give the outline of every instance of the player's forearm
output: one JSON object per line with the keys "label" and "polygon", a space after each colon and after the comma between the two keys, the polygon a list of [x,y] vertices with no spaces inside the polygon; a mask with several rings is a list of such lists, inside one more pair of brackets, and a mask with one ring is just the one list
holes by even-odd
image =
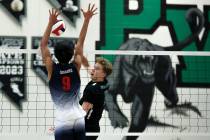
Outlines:
{"label": "player's forearm", "polygon": [[48,47],[47,48],[49,38],[51,33],[52,28],[52,24],[50,23],[48,23],[47,27],[41,40],[41,45],[40,43],[41,47],[41,50],[43,58],[47,57],[45,56],[50,56],[50,53]]}
{"label": "player's forearm", "polygon": [[90,19],[85,19],[81,30],[80,32],[79,39],[78,38],[77,46],[82,48],[83,49],[84,42],[86,37],[87,32]]}
{"label": "player's forearm", "polygon": [[48,43],[49,38],[51,33],[52,28],[52,24],[49,22],[43,36],[41,40],[41,47],[46,47]]}
{"label": "player's forearm", "polygon": [[87,59],[83,54],[82,59],[82,65],[86,68],[88,69],[90,66],[88,60]]}

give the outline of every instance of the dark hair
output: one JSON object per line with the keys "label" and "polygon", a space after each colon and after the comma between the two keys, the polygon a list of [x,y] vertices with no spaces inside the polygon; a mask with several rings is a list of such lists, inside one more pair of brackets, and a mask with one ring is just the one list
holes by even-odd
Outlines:
{"label": "dark hair", "polygon": [[57,42],[54,48],[54,54],[57,59],[59,62],[59,63],[64,64],[68,64],[74,54],[74,44],[70,41],[59,41],[61,42]]}

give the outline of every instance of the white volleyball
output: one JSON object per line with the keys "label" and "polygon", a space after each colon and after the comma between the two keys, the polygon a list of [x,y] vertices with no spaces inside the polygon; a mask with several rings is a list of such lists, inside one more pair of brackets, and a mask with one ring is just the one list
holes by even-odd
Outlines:
{"label": "white volleyball", "polygon": [[60,36],[61,34],[65,32],[66,29],[65,24],[63,20],[58,20],[52,27],[52,34],[56,36]]}

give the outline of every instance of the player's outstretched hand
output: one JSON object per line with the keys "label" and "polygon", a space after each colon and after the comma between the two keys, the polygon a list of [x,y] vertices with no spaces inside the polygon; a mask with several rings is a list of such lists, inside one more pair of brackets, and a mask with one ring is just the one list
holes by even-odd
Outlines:
{"label": "player's outstretched hand", "polygon": [[97,9],[95,6],[95,4],[91,5],[92,4],[89,4],[87,12],[86,10],[85,12],[82,8],[81,10],[85,19],[87,20],[91,19],[93,15],[98,14],[96,13]]}
{"label": "player's outstretched hand", "polygon": [[49,24],[54,25],[56,23],[58,19],[57,18],[60,14],[61,12],[59,10],[52,8],[53,9],[49,10]]}

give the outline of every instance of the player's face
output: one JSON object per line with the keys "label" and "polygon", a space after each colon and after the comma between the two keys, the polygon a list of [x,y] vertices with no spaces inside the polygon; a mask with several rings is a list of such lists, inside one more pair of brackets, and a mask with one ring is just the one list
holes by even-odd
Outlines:
{"label": "player's face", "polygon": [[101,64],[97,63],[93,66],[95,67],[92,69],[90,75],[91,73],[91,79],[94,81],[99,81],[104,80],[105,76],[104,69],[103,71],[103,66]]}

